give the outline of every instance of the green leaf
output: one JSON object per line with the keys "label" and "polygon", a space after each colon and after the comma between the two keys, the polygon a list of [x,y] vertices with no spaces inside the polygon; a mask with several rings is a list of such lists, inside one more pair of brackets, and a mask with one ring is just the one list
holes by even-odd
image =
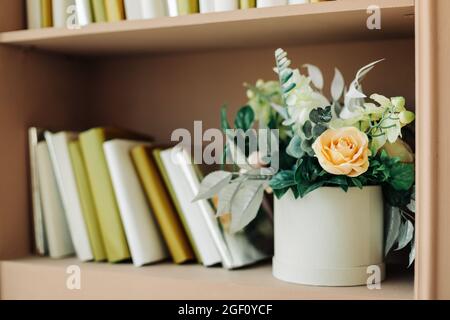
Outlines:
{"label": "green leaf", "polygon": [[237,181],[239,182],[233,182],[224,187],[219,193],[218,200],[219,198],[217,209],[217,216],[222,216],[222,215],[231,213],[231,206],[232,202],[238,191],[243,182],[241,181]]}
{"label": "green leaf", "polygon": [[395,190],[402,191],[410,190],[414,184],[415,176],[414,171],[414,167],[412,164],[398,163],[391,168],[390,173],[390,178],[389,182]]}
{"label": "green leaf", "polygon": [[291,140],[286,150],[286,153],[290,156],[294,158],[298,159],[304,156],[304,152],[301,147],[302,142],[301,138],[297,135],[294,135],[294,136]]}
{"label": "green leaf", "polygon": [[230,125],[227,118],[227,107],[225,104],[221,109],[221,127],[224,132],[227,130],[231,129]]}
{"label": "green leaf", "polygon": [[321,124],[317,124],[313,129],[313,137],[316,138],[320,137],[328,128],[325,126]]}
{"label": "green leaf", "polygon": [[411,248],[409,256],[409,264],[408,268],[412,266],[415,260],[416,256],[415,243],[414,238],[411,243]]}
{"label": "green leaf", "polygon": [[235,233],[245,228],[249,223],[255,219],[258,213],[262,203],[264,195],[264,182],[258,181],[247,181],[238,191],[235,196],[232,203],[231,207],[232,219],[230,229],[231,233]]}
{"label": "green leaf", "polygon": [[360,180],[359,178],[351,178],[351,182],[352,182],[354,186],[358,187],[359,189],[363,189],[363,184]]}
{"label": "green leaf", "polygon": [[290,189],[288,186],[287,188],[279,189],[273,189],[273,191],[274,195],[278,198],[276,199],[281,199],[289,190]]}
{"label": "green leaf", "polygon": [[297,188],[301,197],[303,198],[304,197],[308,194],[324,186],[325,182],[326,181],[317,181],[319,182],[312,183],[302,182],[298,184],[297,183]]}
{"label": "green leaf", "polygon": [[389,253],[396,242],[399,234],[401,221],[401,217],[400,210],[394,207],[388,206],[386,214],[386,233],[385,256]]}
{"label": "green leaf", "polygon": [[232,178],[232,174],[230,172],[222,171],[217,171],[210,174],[204,178],[200,185],[199,191],[196,197],[192,200],[193,202],[204,199],[208,199],[213,197],[219,193],[224,187],[228,185]]}
{"label": "green leaf", "polygon": [[320,123],[321,119],[320,121],[320,117],[319,110],[317,109],[313,109],[310,113],[309,118],[312,122],[316,124]]}
{"label": "green leaf", "polygon": [[332,119],[332,113],[331,106],[328,106],[324,109],[320,109],[320,118],[321,122],[325,123],[329,123]]}
{"label": "green leaf", "polygon": [[345,176],[334,176],[331,178],[326,180],[327,184],[331,185],[335,185],[340,187],[346,192],[347,192],[349,187],[347,177]]}
{"label": "green leaf", "polygon": [[287,171],[281,171],[274,176],[270,181],[270,187],[275,190],[278,190],[288,188],[295,185],[294,172],[290,170],[285,170]]}
{"label": "green leaf", "polygon": [[407,246],[412,240],[414,236],[414,226],[411,221],[407,220],[401,225],[398,237],[398,246],[396,250],[397,251],[401,250]]}
{"label": "green leaf", "polygon": [[255,116],[253,109],[249,106],[245,106],[239,110],[236,116],[235,122],[235,126],[237,129],[241,129],[245,131],[246,131],[252,127],[254,122]]}
{"label": "green leaf", "polygon": [[302,129],[304,134],[306,135],[304,136],[308,139],[312,138],[312,132],[313,126],[311,121],[307,120],[304,124]]}

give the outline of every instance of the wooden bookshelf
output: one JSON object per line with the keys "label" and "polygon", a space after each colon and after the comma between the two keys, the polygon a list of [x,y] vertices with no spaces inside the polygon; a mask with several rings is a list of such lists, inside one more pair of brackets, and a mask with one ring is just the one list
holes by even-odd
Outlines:
{"label": "wooden bookshelf", "polygon": [[[0,297],[8,299],[23,298],[98,298],[259,299],[425,299],[450,297],[450,278],[447,274],[450,258],[449,210],[444,190],[450,189],[450,139],[444,139],[448,114],[450,62],[448,56],[450,45],[450,27],[447,16],[450,11],[450,0],[341,0],[322,3],[147,20],[92,25],[78,30],[55,29],[25,30],[24,1],[0,0],[0,148],[2,152],[0,159],[0,261]],[[323,69],[327,84],[331,81],[335,66],[339,67],[348,83],[359,67],[371,61],[386,58],[363,83],[366,91],[406,97],[410,108],[415,108],[418,115],[416,129],[418,217],[416,239],[418,256],[414,278],[410,272],[394,272],[388,265],[388,278],[380,290],[370,291],[365,288],[320,288],[291,285],[274,279],[268,264],[231,272],[217,268],[209,269],[194,265],[182,266],[163,264],[138,269],[129,265],[81,264],[84,279],[82,291],[72,292],[65,289],[66,266],[80,263],[74,259],[58,260],[31,257],[32,230],[28,171],[27,128],[32,125],[57,129],[84,129],[100,125],[118,125],[147,133],[166,143],[174,128],[192,128],[193,120],[203,120],[204,128],[218,127],[218,108],[225,102],[229,102],[231,114],[246,102],[243,82],[273,79],[273,50],[283,46],[296,64],[313,63]],[[366,27],[368,5],[379,5],[382,16],[382,30],[370,31]]]}
{"label": "wooden bookshelf", "polygon": [[[212,49],[249,48],[288,45],[302,45],[316,43],[367,40],[410,38],[414,37],[414,0],[341,0],[308,5],[296,5],[205,14],[197,14],[185,16],[160,18],[151,20],[127,21],[112,23],[93,24],[78,30],[59,29],[51,28],[40,30],[25,30],[8,32],[0,34],[0,43],[52,51],[72,55],[101,55],[138,53],[191,51]],[[378,5],[382,11],[382,29],[373,31],[366,28],[367,8],[371,5]]]}
{"label": "wooden bookshelf", "polygon": [[[411,273],[403,271],[391,275],[390,280],[383,283],[380,290],[370,290],[366,287],[328,288],[301,286],[282,282],[272,277],[270,263],[262,264],[242,270],[228,271],[221,268],[207,268],[197,265],[177,266],[169,263],[137,268],[127,264],[115,265],[92,263],[81,263],[75,259],[53,260],[45,258],[27,258],[19,260],[2,262],[0,266],[0,282],[3,299],[136,299],[217,300],[245,300],[338,299],[362,299],[366,300],[390,299],[395,300],[412,299],[414,295]],[[81,268],[81,290],[67,290],[66,285],[67,277],[66,268],[75,264]]]}

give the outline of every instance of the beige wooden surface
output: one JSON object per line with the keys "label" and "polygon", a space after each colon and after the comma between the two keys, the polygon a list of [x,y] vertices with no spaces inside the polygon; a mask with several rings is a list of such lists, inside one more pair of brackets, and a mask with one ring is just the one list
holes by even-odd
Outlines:
{"label": "beige wooden surface", "polygon": [[[246,300],[261,299],[405,299],[413,299],[413,281],[408,273],[398,274],[382,284],[381,290],[370,290],[366,287],[334,288],[325,288],[301,286],[282,282],[272,277],[270,265],[265,264],[243,270],[229,271],[219,268],[207,268],[197,265],[177,266],[169,263],[137,268],[129,264],[115,265],[88,263],[84,264],[75,259],[55,260],[36,258],[29,258],[21,260],[0,263],[0,283],[2,299],[175,299],[179,300],[216,299],[242,299]],[[78,265],[81,269],[81,290],[67,290],[66,283],[68,276],[66,270],[69,265]]]}

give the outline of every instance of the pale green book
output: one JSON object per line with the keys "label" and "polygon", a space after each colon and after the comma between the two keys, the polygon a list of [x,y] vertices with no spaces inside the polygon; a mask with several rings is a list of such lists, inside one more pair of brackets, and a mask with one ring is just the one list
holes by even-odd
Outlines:
{"label": "pale green book", "polygon": [[107,257],[101,232],[97,214],[91,189],[89,184],[88,177],[85,165],[83,161],[82,153],[80,143],[79,141],[73,141],[69,143],[69,150],[76,180],[81,204],[84,217],[87,226],[91,247],[93,251],[95,261],[102,261],[107,260]]}
{"label": "pale green book", "polygon": [[240,9],[256,8],[256,0],[240,0]]}
{"label": "pale green book", "polygon": [[97,22],[105,22],[107,21],[105,5],[104,0],[91,0],[92,2],[93,13],[94,21]]}
{"label": "pale green book", "polygon": [[202,263],[202,260],[194,241],[191,232],[185,219],[182,213],[182,209],[167,173],[164,165],[161,159],[160,153],[163,150],[159,149],[153,150],[153,155],[158,168],[161,175],[168,191],[171,199],[174,206],[182,223],[186,233],[189,239],[190,244],[199,263]]}
{"label": "pale green book", "polygon": [[120,137],[117,131],[113,131],[103,128],[95,128],[80,134],[79,139],[80,139],[82,152],[88,175],[88,178],[95,204],[106,251],[109,262],[118,262],[129,259],[131,257],[121,219],[114,191],[103,148],[103,143],[107,140],[114,138]]}
{"label": "pale green book", "polygon": [[185,15],[189,14],[198,13],[199,11],[199,4],[198,0],[178,0],[177,5],[178,3],[178,14],[181,15]]}

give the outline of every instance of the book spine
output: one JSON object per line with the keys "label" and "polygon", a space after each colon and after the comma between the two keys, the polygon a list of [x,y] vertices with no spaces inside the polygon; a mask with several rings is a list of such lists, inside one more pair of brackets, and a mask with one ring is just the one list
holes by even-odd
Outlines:
{"label": "book spine", "polygon": [[141,182],[153,211],[174,262],[180,264],[194,259],[194,254],[189,244],[189,240],[173,207],[170,199],[164,187],[164,183],[159,174],[157,168],[150,151],[145,147],[137,147],[132,150],[131,154]]}
{"label": "book spine", "polygon": [[71,141],[69,144],[69,149],[77,185],[78,192],[80,196],[80,200],[84,217],[89,235],[90,242],[94,256],[95,261],[103,261],[107,259],[106,253],[98,219],[97,214],[92,196],[92,192],[89,185],[87,173],[83,160],[80,143],[79,141]]}
{"label": "book spine", "polygon": [[115,22],[120,21],[125,19],[125,12],[123,0],[104,0],[105,2],[105,6],[107,21],[110,22]]}
{"label": "book spine", "polygon": [[91,249],[86,226],[83,215],[70,156],[68,146],[69,135],[64,132],[56,134],[45,132],[45,137],[48,146],[59,191],[68,223],[71,237],[78,257],[81,261],[89,261],[94,259],[93,254]]}
{"label": "book spine", "polygon": [[126,16],[127,20],[136,20],[143,19],[142,0],[125,0],[124,3]]}
{"label": "book spine", "polygon": [[52,5],[52,1],[50,0],[40,0],[41,4],[41,27],[45,28],[54,26],[53,25],[53,20]]}
{"label": "book spine", "polygon": [[289,0],[288,3],[289,4],[303,4],[312,2],[314,1],[306,0]]}
{"label": "book spine", "polygon": [[88,174],[89,182],[92,192],[107,255],[109,262],[118,262],[129,259],[130,255],[114,192],[103,149],[103,144],[106,138],[106,131],[101,128],[96,128],[80,134],[81,148]]}
{"label": "book spine", "polygon": [[39,1],[33,0],[28,0],[26,1],[27,21],[27,25],[28,29],[37,29],[42,27],[42,13],[41,15],[42,9],[41,4]]}
{"label": "book spine", "polygon": [[131,149],[136,146],[140,145],[143,143],[121,140],[114,140],[103,143],[104,150],[116,197],[134,265],[139,267],[143,265],[160,261],[167,258],[167,251],[163,240],[147,202],[132,161],[130,154]]}
{"label": "book spine", "polygon": [[257,0],[257,6],[258,8],[262,8],[269,7],[286,5],[288,4],[288,0]]}
{"label": "book spine", "polygon": [[58,28],[63,28],[67,26],[67,21],[69,17],[69,7],[75,5],[75,0],[53,0],[52,2],[53,16],[53,25]]}
{"label": "book spine", "polygon": [[178,0],[166,0],[167,10],[169,16],[171,17],[178,16]]}
{"label": "book spine", "polygon": [[93,20],[98,23],[106,22],[107,21],[105,5],[104,0],[91,0],[92,7],[93,11]]}
{"label": "book spine", "polygon": [[178,0],[178,14],[181,15],[185,15],[189,14],[198,13],[199,11],[199,5],[198,0]]}
{"label": "book spine", "polygon": [[215,0],[214,5],[216,13],[217,12],[226,11],[237,10],[239,9],[239,5],[238,0]]}
{"label": "book spine", "polygon": [[256,8],[256,0],[240,0],[240,9],[243,9]]}
{"label": "book spine", "polygon": [[165,0],[141,0],[142,8],[142,14],[144,19],[149,19],[153,18],[166,16]]}
{"label": "book spine", "polygon": [[45,255],[47,252],[43,214],[40,190],[39,183],[39,175],[37,165],[37,145],[39,141],[39,136],[42,132],[42,130],[33,127],[28,130],[29,143],[30,165],[31,195],[32,193],[33,221],[33,226],[36,252],[40,255]]}
{"label": "book spine", "polygon": [[38,143],[37,150],[37,162],[39,175],[39,179],[43,209],[45,228],[47,235],[49,253],[51,258],[60,258],[74,254],[74,250],[67,222],[58,189],[55,176],[53,170],[48,147],[46,142],[45,141]]}
{"label": "book spine", "polygon": [[214,6],[215,0],[201,0],[199,1],[200,13],[206,13],[213,12],[215,11]]}
{"label": "book spine", "polygon": [[85,26],[93,22],[92,11],[91,4],[90,0],[75,0],[76,7],[77,11],[78,23],[81,26]]}

